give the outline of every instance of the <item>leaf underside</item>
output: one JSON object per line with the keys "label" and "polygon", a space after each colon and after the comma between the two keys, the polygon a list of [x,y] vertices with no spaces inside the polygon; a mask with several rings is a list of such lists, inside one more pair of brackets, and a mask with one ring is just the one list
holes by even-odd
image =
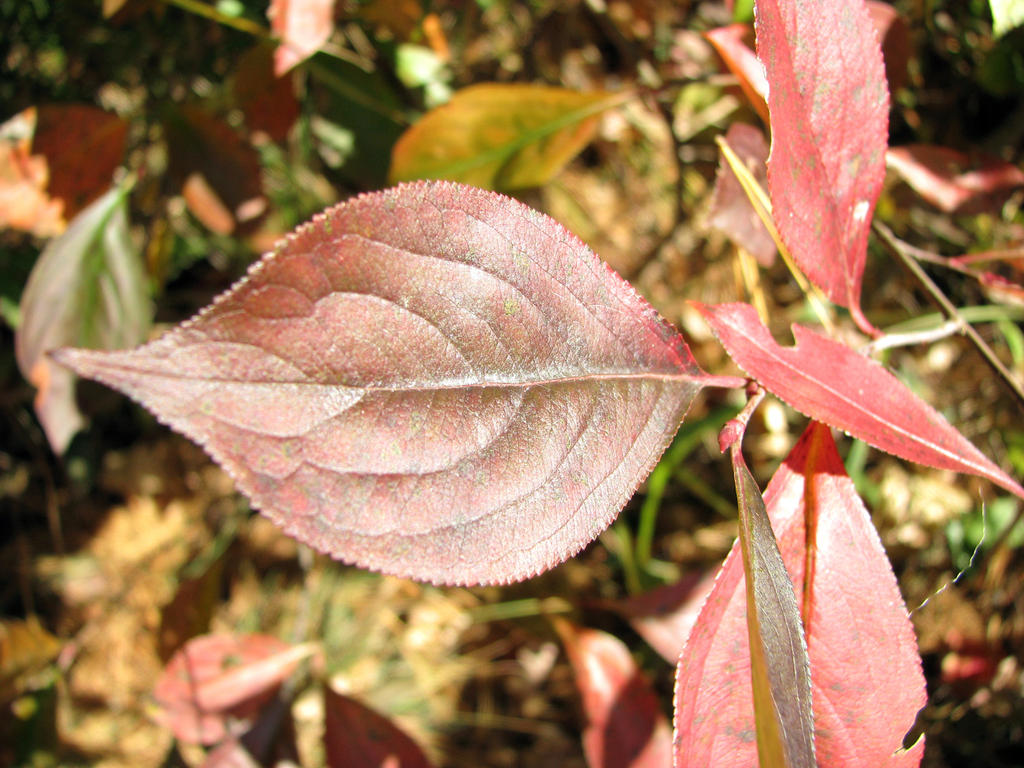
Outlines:
{"label": "leaf underside", "polygon": [[397,575],[454,584],[509,582],[535,575],[576,553],[608,525],[665,449],[705,377],[676,331],[582,243],[551,219],[503,196],[452,183],[425,182],[365,195],[326,211],[295,232],[251,269],[249,275],[194,318],[153,342],[127,353],[59,350],[57,360],[133,397],[164,422],[202,445],[261,511],[298,539],[343,561]]}

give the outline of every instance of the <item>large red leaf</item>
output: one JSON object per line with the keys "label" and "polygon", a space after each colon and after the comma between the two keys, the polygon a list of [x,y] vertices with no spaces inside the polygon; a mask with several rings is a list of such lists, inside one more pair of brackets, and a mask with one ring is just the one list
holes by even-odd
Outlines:
{"label": "large red leaf", "polygon": [[735,362],[769,391],[810,417],[841,429],[879,449],[924,465],[981,475],[1024,499],[1024,489],[980,452],[947,421],[881,365],[845,346],[798,325],[793,325],[795,347],[779,347],[759,319],[755,309],[747,304],[736,303],[711,306],[698,305],[714,332]]}
{"label": "large red leaf", "polygon": [[409,736],[390,720],[355,700],[337,693],[328,687],[325,691],[325,732],[324,739],[328,768],[431,768],[431,764],[419,746]]}
{"label": "large red leaf", "polygon": [[582,737],[585,756],[590,768],[668,768],[671,760],[672,739],[668,721],[653,690],[624,643],[606,632],[576,626],[564,620],[557,620],[555,624],[575,673],[587,722]]}
{"label": "large red leaf", "polygon": [[[813,422],[771,481],[764,495],[767,510],[803,610],[810,663],[818,765],[824,768],[856,766],[917,766],[923,751],[923,740],[906,752],[899,752],[903,736],[926,701],[924,680],[911,625],[894,576],[868,514],[844,470],[827,427]],[[728,556],[685,649],[676,676],[676,766],[748,767],[757,763],[742,559],[738,541]],[[808,559],[807,542],[813,545]]]}
{"label": "large red leaf", "polygon": [[883,59],[874,26],[862,0],[760,0],[756,7],[756,44],[771,86],[768,99],[771,120],[772,146],[768,167],[770,196],[778,230],[798,265],[834,302],[849,308],[863,328],[868,324],[860,316],[859,302],[871,215],[884,181],[889,102]]}
{"label": "large red leaf", "polygon": [[509,198],[458,184],[432,182],[406,185],[343,203],[303,226],[202,313],[157,341],[123,354],[65,349],[57,358],[80,373],[130,394],[167,423],[203,445],[261,510],[297,538],[346,561],[395,574],[448,583],[504,582],[531,576],[573,555],[607,526],[660,456],[698,390],[714,380],[700,371],[678,333],[582,243],[557,223]]}

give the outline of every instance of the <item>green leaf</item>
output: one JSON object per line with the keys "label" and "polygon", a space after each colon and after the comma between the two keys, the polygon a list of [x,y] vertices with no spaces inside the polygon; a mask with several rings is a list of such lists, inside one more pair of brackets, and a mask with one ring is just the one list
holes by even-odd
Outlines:
{"label": "green leaf", "polygon": [[139,253],[130,239],[126,209],[127,188],[113,188],[73,219],[64,234],[50,242],[34,266],[20,302],[20,322],[15,339],[17,361],[22,374],[39,390],[34,404],[53,451],[62,453],[84,421],[74,402],[74,376],[66,368],[55,366],[45,353],[52,349],[69,345],[111,349],[133,346],[145,339],[152,317],[146,281]]}
{"label": "green leaf", "polygon": [[473,86],[458,91],[447,104],[432,110],[401,136],[393,151],[390,177],[391,183],[420,179],[447,179],[490,189],[511,190],[544,185],[591,141],[599,113],[626,102],[631,93],[581,92],[546,86],[490,83]]}

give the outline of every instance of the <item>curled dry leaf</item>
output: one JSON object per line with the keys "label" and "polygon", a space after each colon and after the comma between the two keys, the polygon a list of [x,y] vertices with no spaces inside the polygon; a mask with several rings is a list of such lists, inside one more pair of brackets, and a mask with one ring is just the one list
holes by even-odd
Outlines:
{"label": "curled dry leaf", "polygon": [[126,354],[64,349],[57,358],[72,369],[131,395],[166,423],[202,444],[256,506],[295,537],[338,558],[387,573],[447,583],[507,582],[535,575],[577,552],[609,524],[663,452],[700,387],[713,380],[699,369],[678,333],[574,236],[552,220],[507,197],[451,183],[419,183],[359,197],[314,218],[251,269],[248,276],[193,319],[154,342]]}
{"label": "curled dry leaf", "polygon": [[889,110],[889,98],[882,55],[872,21],[862,0],[823,0],[801,3],[760,0],[756,14],[757,50],[771,84],[769,98],[772,144],[768,167],[769,193],[778,230],[797,264],[832,301],[850,309],[861,328],[871,328],[860,312],[860,294],[872,213],[884,182]]}
{"label": "curled dry leaf", "polygon": [[779,347],[758,317],[755,309],[747,304],[736,303],[711,306],[697,305],[717,337],[737,365],[775,395],[806,415],[842,430],[888,453],[928,466],[980,475],[1024,499],[1024,489],[978,450],[939,414],[881,365],[846,346],[798,325],[793,325],[795,347]]}

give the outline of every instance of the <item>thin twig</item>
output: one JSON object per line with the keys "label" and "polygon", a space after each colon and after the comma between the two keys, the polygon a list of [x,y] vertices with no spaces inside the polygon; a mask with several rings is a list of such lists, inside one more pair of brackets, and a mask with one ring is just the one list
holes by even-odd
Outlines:
{"label": "thin twig", "polygon": [[1024,409],[1024,390],[991,348],[980,336],[974,328],[962,318],[957,309],[917,262],[914,249],[896,238],[890,229],[876,220],[873,225],[874,230],[887,247],[906,267],[917,279],[927,291],[932,299],[949,318],[961,324],[965,335],[970,339],[989,365],[1010,389],[1016,397],[1018,405]]}

